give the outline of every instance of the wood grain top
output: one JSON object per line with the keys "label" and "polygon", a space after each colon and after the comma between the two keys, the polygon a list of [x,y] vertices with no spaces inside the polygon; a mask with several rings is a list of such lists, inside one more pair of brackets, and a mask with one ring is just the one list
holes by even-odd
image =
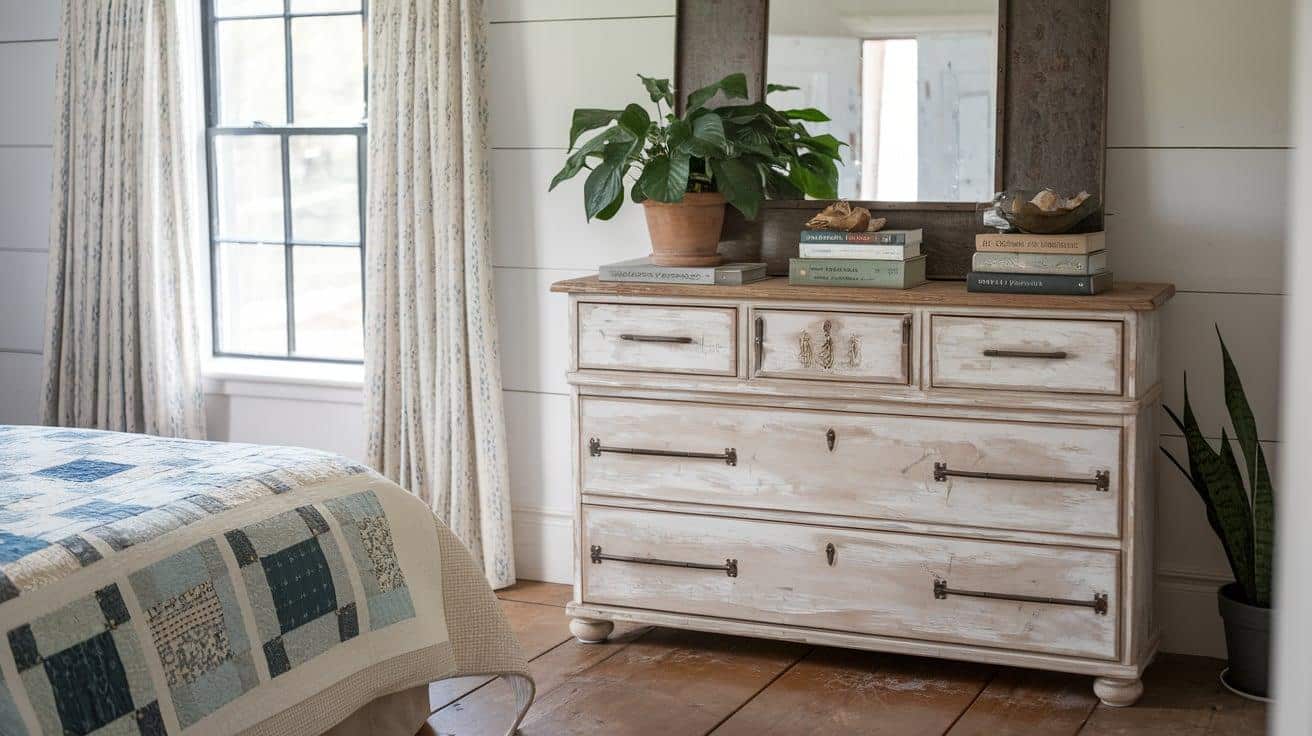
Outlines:
{"label": "wood grain top", "polygon": [[573,294],[642,297],[692,297],[749,300],[778,300],[810,302],[960,306],[1010,308],[1063,309],[1095,311],[1151,311],[1161,306],[1175,294],[1175,285],[1161,283],[1116,282],[1112,290],[1093,296],[1063,296],[1028,294],[970,293],[961,281],[931,281],[921,286],[906,290],[850,287],[789,285],[787,277],[775,277],[743,286],[678,285],[618,282],[601,282],[596,275],[555,282],[550,291]]}

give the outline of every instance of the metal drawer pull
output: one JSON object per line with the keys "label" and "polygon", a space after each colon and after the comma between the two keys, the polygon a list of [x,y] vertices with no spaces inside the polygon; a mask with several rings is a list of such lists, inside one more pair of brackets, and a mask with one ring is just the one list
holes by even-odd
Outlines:
{"label": "metal drawer pull", "polygon": [[934,481],[943,482],[949,477],[960,477],[1010,481],[1036,482],[1060,484],[1078,484],[1095,486],[1096,490],[1104,492],[1109,491],[1110,483],[1110,472],[1105,470],[1096,471],[1093,478],[1048,476],[997,473],[956,470],[950,470],[945,462],[935,462],[934,467]]}
{"label": "metal drawer pull", "polygon": [[1032,603],[1089,607],[1098,615],[1106,615],[1108,611],[1108,596],[1104,593],[1095,593],[1091,600],[1070,599],[965,590],[949,588],[946,580],[940,579],[935,579],[933,585],[933,591],[935,599],[944,600],[950,595]]}
{"label": "metal drawer pull", "polygon": [[691,344],[694,338],[683,336],[671,336],[645,335],[624,333],[619,336],[621,340],[639,342]]}
{"label": "metal drawer pull", "polygon": [[728,577],[738,577],[738,560],[730,558],[722,565],[677,561],[652,558],[645,558],[603,554],[601,545],[592,545],[590,549],[592,564],[599,564],[604,560],[641,564],[704,570],[723,570]]}
{"label": "metal drawer pull", "polygon": [[735,448],[726,448],[723,453],[711,453],[632,448],[603,446],[598,438],[589,438],[588,446],[590,456],[596,457],[604,453],[624,454],[650,456],[724,460],[728,466],[737,466],[737,454]]}
{"label": "metal drawer pull", "polygon": [[982,354],[986,357],[1026,358],[1060,360],[1065,359],[1069,356],[1065,351],[1055,351],[1051,352],[1008,350],[998,349],[985,349]]}

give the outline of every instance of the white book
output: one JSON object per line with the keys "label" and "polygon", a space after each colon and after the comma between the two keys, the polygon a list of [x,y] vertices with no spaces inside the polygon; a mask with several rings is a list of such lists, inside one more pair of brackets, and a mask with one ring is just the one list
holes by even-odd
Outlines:
{"label": "white book", "polygon": [[646,257],[602,265],[599,269],[599,281],[736,286],[750,283],[768,278],[765,263],[729,263],[714,267],[666,267],[652,264]]}
{"label": "white book", "polygon": [[841,243],[808,243],[804,242],[799,244],[799,258],[817,258],[867,260],[907,260],[921,255],[920,243],[916,242],[905,245]]}

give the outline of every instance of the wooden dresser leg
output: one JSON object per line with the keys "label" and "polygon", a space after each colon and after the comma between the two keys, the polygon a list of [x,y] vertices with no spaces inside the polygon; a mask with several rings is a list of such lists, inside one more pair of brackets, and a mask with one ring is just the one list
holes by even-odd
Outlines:
{"label": "wooden dresser leg", "polygon": [[1136,703],[1143,694],[1144,688],[1141,679],[1124,679],[1099,677],[1094,680],[1093,689],[1103,705],[1111,707],[1127,707]]}
{"label": "wooden dresser leg", "polygon": [[572,618],[570,624],[570,631],[581,643],[590,644],[603,643],[613,630],[614,624],[610,621],[581,618]]}

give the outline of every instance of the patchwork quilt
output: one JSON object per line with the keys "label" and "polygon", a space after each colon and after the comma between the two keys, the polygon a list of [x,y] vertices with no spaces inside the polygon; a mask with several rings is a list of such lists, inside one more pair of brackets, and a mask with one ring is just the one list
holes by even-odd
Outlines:
{"label": "patchwork quilt", "polygon": [[517,644],[481,573],[463,547],[420,500],[364,467],[335,455],[296,448],[191,441],[98,431],[0,425],[0,735],[91,734],[98,736],[248,734],[288,736],[320,734],[375,698],[443,678],[471,674],[504,675],[518,699],[517,724],[532,698],[533,686]]}

